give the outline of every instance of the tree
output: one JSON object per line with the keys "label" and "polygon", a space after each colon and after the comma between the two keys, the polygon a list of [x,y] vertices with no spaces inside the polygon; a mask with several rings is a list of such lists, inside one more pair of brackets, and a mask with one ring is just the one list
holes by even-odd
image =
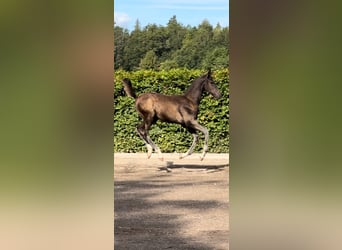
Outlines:
{"label": "tree", "polygon": [[139,66],[142,69],[157,69],[157,57],[154,51],[153,50],[149,50],[151,51],[148,51],[143,59],[141,59]]}
{"label": "tree", "polygon": [[141,27],[139,19],[137,19],[135,23],[134,30],[135,31],[141,31]]}
{"label": "tree", "polygon": [[161,63],[159,68],[162,70],[167,70],[174,69],[179,67],[176,61],[174,60],[168,60],[170,59],[166,60]]}
{"label": "tree", "polygon": [[137,19],[136,23],[135,28],[131,33],[127,42],[124,49],[124,59],[125,65],[124,69],[127,70],[133,70],[138,67],[139,64],[141,59],[144,55],[146,52],[144,46],[142,46],[144,40],[142,35],[143,33],[140,28],[140,23],[138,19]]}
{"label": "tree", "polygon": [[115,26],[114,29],[114,68],[117,69],[121,68],[125,68],[126,65],[124,61],[124,49],[129,37],[129,35],[128,31],[120,27]]}
{"label": "tree", "polygon": [[155,50],[154,51],[158,58],[162,57],[164,53],[166,53],[171,49],[166,45],[167,35],[164,27],[160,27],[155,24],[151,24],[149,25],[148,25],[144,28],[142,36],[144,37],[143,42],[143,48],[144,46],[146,52],[151,50]]}
{"label": "tree", "polygon": [[156,69],[158,64],[161,69],[169,69],[177,67],[183,67],[191,69],[195,69],[208,68],[212,62],[212,67],[224,67],[228,66],[229,43],[229,27],[223,27],[218,23],[214,28],[207,20],[203,20],[197,27],[184,26],[177,21],[176,16],[172,16],[166,26],[159,26],[155,24],[150,24],[142,28],[137,18],[134,29],[130,32],[123,28],[114,26],[114,64],[115,68],[121,68],[125,70],[130,71],[141,68]]}
{"label": "tree", "polygon": [[189,68],[201,68],[201,62],[205,56],[212,47],[213,28],[207,20],[205,20],[196,28],[189,29],[183,41],[182,48],[174,54],[174,58],[177,62],[179,66]]}
{"label": "tree", "polygon": [[194,42],[194,38],[196,34],[197,30],[196,28],[188,28],[187,32],[184,39],[183,40],[181,49],[177,50],[173,55],[172,59],[174,59],[180,67],[191,68],[196,68],[199,64],[199,59],[196,52],[197,48],[197,44]]}
{"label": "tree", "polygon": [[202,68],[209,68],[214,69],[214,70],[228,67],[228,52],[227,48],[222,46],[223,47],[218,47],[213,49],[207,53],[201,64]]}
{"label": "tree", "polygon": [[167,40],[167,44],[171,51],[172,50],[177,50],[181,48],[182,46],[182,42],[187,32],[187,31],[182,25],[177,22],[175,14],[169,21],[167,25],[166,30],[168,38]]}

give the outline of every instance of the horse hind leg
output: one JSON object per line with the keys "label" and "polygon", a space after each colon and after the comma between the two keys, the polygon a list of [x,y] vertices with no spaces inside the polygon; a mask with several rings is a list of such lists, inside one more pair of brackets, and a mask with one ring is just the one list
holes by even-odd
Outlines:
{"label": "horse hind leg", "polygon": [[147,155],[148,159],[150,158],[152,154],[153,148],[148,141],[146,137],[146,133],[144,129],[144,124],[142,124],[138,126],[137,129],[136,128],[138,134],[145,143],[147,148]]}
{"label": "horse hind leg", "polygon": [[137,129],[138,133],[143,140],[145,141],[147,149],[148,149],[148,158],[150,158],[152,154],[152,150],[153,150],[158,153],[158,158],[163,161],[163,157],[162,153],[160,149],[152,140],[149,135],[148,131],[152,123],[150,122],[145,122],[139,126],[138,127]]}
{"label": "horse hind leg", "polygon": [[155,151],[156,152],[158,153],[158,157],[162,162],[164,159],[162,153],[160,149],[152,140],[149,136],[147,132],[147,140],[148,142],[152,147]]}

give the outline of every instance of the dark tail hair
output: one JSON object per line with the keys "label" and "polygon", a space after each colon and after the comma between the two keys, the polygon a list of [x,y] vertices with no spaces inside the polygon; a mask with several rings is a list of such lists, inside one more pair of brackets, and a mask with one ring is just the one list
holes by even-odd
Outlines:
{"label": "dark tail hair", "polygon": [[136,95],[131,83],[130,79],[126,78],[125,77],[122,81],[124,86],[124,90],[127,95],[135,99],[136,99]]}

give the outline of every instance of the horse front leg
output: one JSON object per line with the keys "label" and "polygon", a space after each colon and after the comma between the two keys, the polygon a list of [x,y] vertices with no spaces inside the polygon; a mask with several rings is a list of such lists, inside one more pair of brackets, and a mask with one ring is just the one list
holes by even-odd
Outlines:
{"label": "horse front leg", "polygon": [[193,120],[190,124],[191,128],[201,132],[204,134],[205,140],[202,153],[200,157],[201,162],[203,160],[205,156],[208,151],[209,147],[208,148],[209,133],[207,129],[203,126],[202,126],[195,120]]}
{"label": "horse front leg", "polygon": [[207,129],[204,126],[203,128],[203,132],[205,137],[205,141],[202,154],[201,153],[200,160],[202,161],[204,158],[209,149],[208,144],[209,137],[209,133]]}
{"label": "horse front leg", "polygon": [[192,154],[195,147],[198,141],[198,134],[195,132],[192,133],[193,137],[193,141],[191,146],[187,152],[181,155],[180,154],[180,159],[182,159]]}

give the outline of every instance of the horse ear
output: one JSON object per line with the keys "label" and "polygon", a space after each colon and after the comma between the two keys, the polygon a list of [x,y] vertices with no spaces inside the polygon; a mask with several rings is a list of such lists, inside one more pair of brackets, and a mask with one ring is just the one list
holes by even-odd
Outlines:
{"label": "horse ear", "polygon": [[209,78],[211,77],[211,68],[208,69],[207,78]]}

